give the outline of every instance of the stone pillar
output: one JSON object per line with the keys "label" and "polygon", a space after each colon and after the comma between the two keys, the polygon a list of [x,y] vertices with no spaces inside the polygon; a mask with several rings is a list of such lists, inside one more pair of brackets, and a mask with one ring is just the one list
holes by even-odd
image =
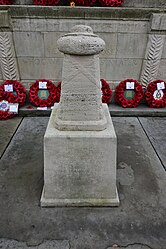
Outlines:
{"label": "stone pillar", "polygon": [[166,14],[159,14],[161,13],[157,14],[152,14],[151,20],[151,24],[149,37],[145,55],[145,59],[144,59],[140,78],[140,82],[141,82],[144,88],[146,88],[150,82],[155,80],[158,79],[158,73],[162,56],[163,48],[165,40],[166,24]]}
{"label": "stone pillar", "polygon": [[13,41],[13,37],[11,27],[11,25],[9,21],[9,16],[8,11],[4,10],[1,10],[0,13],[0,65],[2,73],[3,80],[15,79],[19,80],[20,78],[19,73],[15,51]]}
{"label": "stone pillar", "polygon": [[107,105],[101,103],[100,76],[100,70],[98,54],[104,49],[105,42],[94,34],[91,28],[87,26],[79,25],[73,28],[70,34],[65,35],[58,40],[58,46],[60,51],[64,53],[64,58],[62,79],[61,100],[59,104],[53,109],[44,138],[44,186],[41,201],[41,206],[117,206],[119,202],[116,186],[116,159],[117,143],[116,136]]}
{"label": "stone pillar", "polygon": [[64,58],[62,76],[63,81],[61,99],[60,104],[59,104],[55,121],[57,128],[61,130],[102,130],[106,128],[106,121],[102,106],[101,98],[100,93],[100,76],[99,53],[104,50],[105,43],[102,39],[95,35],[90,27],[82,25],[79,25],[74,27],[70,33],[62,37],[58,41],[58,47],[60,51],[64,53]]}

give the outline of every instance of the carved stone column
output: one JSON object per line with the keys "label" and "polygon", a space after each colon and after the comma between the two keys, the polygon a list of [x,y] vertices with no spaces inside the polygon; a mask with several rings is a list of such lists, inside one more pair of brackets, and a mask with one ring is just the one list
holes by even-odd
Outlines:
{"label": "carved stone column", "polygon": [[14,48],[13,41],[12,33],[10,28],[10,24],[8,16],[8,11],[0,11],[0,65],[3,78],[3,80],[11,79],[15,79],[19,80],[20,79],[19,74],[17,62]]}
{"label": "carved stone column", "polygon": [[161,58],[165,39],[166,25],[166,14],[154,14],[152,15],[151,24],[151,31],[149,35],[149,38],[146,50],[145,57],[143,64],[140,80],[141,81],[143,86],[146,88],[148,84],[149,83],[157,78]]}

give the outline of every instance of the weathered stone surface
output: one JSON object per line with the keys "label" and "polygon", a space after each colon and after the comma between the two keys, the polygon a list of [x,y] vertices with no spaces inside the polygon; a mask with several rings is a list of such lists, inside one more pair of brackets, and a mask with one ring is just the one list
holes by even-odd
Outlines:
{"label": "weathered stone surface", "polygon": [[105,129],[106,122],[101,101],[100,88],[100,76],[99,57],[98,55],[86,56],[77,56],[65,55],[63,63],[63,69],[62,80],[63,84],[61,90],[61,100],[58,106],[55,122],[57,128],[64,130],[101,130]]}
{"label": "weathered stone surface", "polygon": [[12,79],[16,79],[19,80],[20,78],[15,52],[13,41],[13,39],[12,32],[0,32],[0,64],[3,77],[4,80]]}
{"label": "weathered stone surface", "polygon": [[[120,19],[116,20],[111,20],[111,23],[110,20],[102,20],[102,23],[101,20],[85,20],[85,23],[89,24],[93,29],[94,32],[96,33],[100,32],[99,33],[103,32],[108,33],[142,33],[146,34],[148,32],[149,24],[148,19],[147,21],[141,20],[142,21],[132,20],[123,20]],[[63,23],[66,21],[62,21],[62,26],[63,28]],[[69,23],[68,26],[70,23],[69,21]],[[102,37],[101,35],[100,37]]]}
{"label": "weathered stone surface", "polygon": [[28,79],[33,80],[45,78],[48,79],[55,79],[57,82],[62,80],[62,59],[60,58],[42,58],[24,57],[20,57],[19,59],[18,57],[18,62],[20,70],[20,74],[22,79]]}
{"label": "weathered stone surface", "polygon": [[136,0],[134,1],[130,0],[126,0],[125,2],[125,6],[134,7],[154,7],[152,8],[157,7],[166,7],[166,5],[165,0],[158,0],[160,1],[152,0],[145,0],[147,1],[141,0]]}
{"label": "weathered stone surface", "polygon": [[166,31],[166,14],[154,14],[156,13],[152,14],[151,26],[151,30],[158,31]]}
{"label": "weathered stone surface", "polygon": [[165,80],[166,78],[166,69],[165,71],[166,67],[166,59],[161,59],[160,64],[159,70],[157,76],[158,79],[162,79]]}
{"label": "weathered stone surface", "polygon": [[22,32],[23,31],[28,32],[32,31],[36,32],[40,31],[41,32],[58,31],[56,32],[60,31],[59,28],[60,24],[59,20],[55,19],[48,19],[44,18],[40,19],[36,19],[12,18],[12,24],[13,30],[18,32],[18,31]]}
{"label": "weathered stone surface", "polygon": [[101,78],[107,79],[109,81],[113,80],[120,81],[126,78],[133,78],[138,79],[139,77],[142,64],[142,60],[140,59],[119,59],[121,58],[115,59],[102,59],[102,57],[100,61],[101,73]]}
{"label": "weathered stone surface", "polygon": [[165,154],[166,148],[166,132],[165,128],[166,124],[166,119],[160,118],[148,117],[150,118],[142,118],[144,117],[140,118],[139,119],[145,131],[154,147],[158,155],[162,162],[164,168],[166,169],[166,152]]}
{"label": "weathered stone surface", "polygon": [[43,34],[42,36],[41,32],[14,32],[13,34],[15,47],[17,56],[18,57],[24,56],[29,57],[44,57],[44,43]]}
{"label": "weathered stone surface", "polygon": [[[91,27],[83,25],[77,25],[72,28],[71,33],[63,36],[57,41],[59,50],[64,53],[62,81],[60,104],[54,106],[45,135],[44,142],[44,186],[41,201],[41,206],[119,206],[119,199],[116,186],[116,137],[114,129],[107,105],[101,103],[100,75],[99,54],[103,49],[105,44],[103,40],[96,35],[93,35],[93,31]],[[105,149],[101,148],[100,143]]]}
{"label": "weathered stone surface", "polygon": [[148,41],[145,54],[145,59],[152,60],[152,61],[156,60],[160,60],[162,55],[164,42],[165,40],[165,36],[160,34],[149,34]]}
{"label": "weathered stone surface", "polygon": [[144,58],[144,56],[146,49],[148,37],[146,34],[125,34],[121,33],[117,35],[117,52],[116,57],[119,58]]}
{"label": "weathered stone surface", "polygon": [[[165,234],[166,224],[165,220],[166,204],[166,177],[165,172],[159,159],[141,125],[137,118],[127,117],[117,117],[112,119],[117,133],[118,151],[118,164],[125,163],[134,171],[134,182],[130,185],[118,185],[121,201],[119,208],[41,208],[39,204],[43,181],[43,137],[48,122],[48,118],[31,118],[25,118],[0,161],[0,207],[1,219],[0,233],[2,238],[12,238],[18,241],[24,241],[30,246],[40,245],[44,239],[61,241],[65,239],[69,241],[71,249],[105,249],[115,244],[123,248],[128,245],[139,244],[143,247],[159,249],[165,248],[166,242]],[[161,133],[165,133],[165,126],[166,118],[162,117],[162,121],[164,120]],[[150,126],[150,131],[154,123],[153,130],[158,126],[158,122],[152,122]],[[124,171],[128,174],[125,166]]]}
{"label": "weathered stone surface", "polygon": [[105,46],[105,42],[100,38],[97,35],[93,34],[93,31],[91,27],[84,25],[75,25],[72,30],[71,28],[71,33],[65,35],[58,39],[57,43],[59,51],[66,54],[77,55],[93,55],[98,54],[104,50]]}
{"label": "weathered stone surface", "polygon": [[[131,76],[137,79],[143,78],[145,68],[141,68],[140,62],[145,66],[145,61],[137,61],[137,67],[134,63],[132,74],[129,71],[131,60],[147,58],[147,53],[145,55],[147,39],[149,32],[153,33],[162,34],[163,38],[165,37],[165,4],[163,0],[158,1],[150,0],[147,1],[139,0],[134,1],[128,0],[123,4],[123,8],[109,8],[82,7],[72,8],[65,6],[61,7],[57,6],[52,7],[28,6],[10,5],[8,12],[5,6],[0,6],[3,14],[2,26],[7,25],[6,27],[2,27],[2,29],[12,29],[14,38],[12,38],[13,44],[16,49],[16,64],[17,62],[17,57],[22,57],[19,61],[19,67],[22,81],[30,80],[34,80],[42,77],[56,80],[61,82],[62,78],[59,68],[59,62],[56,58],[61,58],[61,54],[54,45],[59,37],[65,33],[69,32],[73,26],[82,24],[91,26],[94,32],[106,41],[106,50],[101,53],[100,57],[103,59],[109,58],[110,62],[103,61],[101,76],[109,82],[118,81]],[[41,64],[45,64],[42,68],[42,72],[35,64],[36,58],[41,58]],[[112,61],[112,59],[119,59],[123,58],[127,60],[122,68],[123,62]],[[166,58],[165,46],[164,44],[162,58]],[[160,71],[164,75],[162,64],[161,68],[157,68],[159,75]],[[29,66],[25,61],[30,61],[34,56],[34,62],[31,61]],[[113,70],[107,64],[111,62]],[[162,7],[162,9],[158,8],[145,8],[148,7]],[[124,8],[124,6],[129,6],[134,8]],[[121,68],[118,72],[115,68]],[[30,72],[26,73],[26,68]],[[9,78],[9,72],[7,77],[3,78]],[[19,77],[20,74],[14,74]],[[18,4],[22,3],[18,0]],[[50,58],[49,62],[46,58]],[[50,59],[52,62],[50,66]]]}
{"label": "weathered stone surface", "polygon": [[105,113],[107,120],[107,126],[105,130],[101,131],[60,131],[55,129],[54,122],[56,118],[56,109],[53,110],[44,138],[44,185],[43,194],[41,200],[41,205],[44,206],[117,206],[119,203],[116,187],[116,137],[111,119],[109,115],[107,104],[105,107]]}
{"label": "weathered stone surface", "polygon": [[6,120],[2,121],[1,119],[0,124],[0,157],[1,157],[5,150],[7,146],[10,142],[11,139],[18,127],[22,119],[23,118],[16,117],[10,120]]}
{"label": "weathered stone surface", "polygon": [[165,37],[165,41],[164,42],[162,54],[161,59],[166,59],[166,35]]}
{"label": "weathered stone surface", "polygon": [[160,66],[160,61],[162,54],[164,42],[164,35],[156,34],[150,34],[148,40],[147,48],[146,49],[145,58],[143,62],[143,66],[142,68],[140,80],[142,83],[144,87],[146,87],[148,83],[156,79],[157,77]]}
{"label": "weathered stone surface", "polygon": [[127,249],[149,249],[149,246],[141,244],[142,243],[133,243],[132,245],[122,246],[122,247],[116,244],[114,244],[110,247],[106,248],[107,249],[112,249],[117,247],[119,249],[123,249],[125,247]]}
{"label": "weathered stone surface", "polygon": [[0,28],[5,28],[10,27],[9,19],[8,12],[7,10],[0,10]]}
{"label": "weathered stone surface", "polygon": [[126,20],[110,20],[101,20],[92,20],[66,19],[61,19],[60,21],[56,19],[48,18],[50,19],[34,19],[12,18],[12,26],[14,31],[33,31],[50,32],[48,31],[55,32],[68,32],[74,25],[78,25],[82,24],[89,25],[93,28],[94,33],[114,33],[118,32],[123,33],[147,33],[149,29],[149,21]]}
{"label": "weathered stone surface", "polygon": [[69,249],[69,244],[66,240],[62,241],[58,240],[48,240],[44,242],[39,245],[33,246],[32,245],[28,246],[26,242],[19,242],[14,240],[0,239],[0,248],[7,249],[19,249],[17,248],[24,249]]}
{"label": "weathered stone surface", "polygon": [[57,41],[63,34],[64,36],[64,33],[60,32],[44,32],[44,47],[45,45],[44,52],[46,57],[55,57],[60,58],[58,57],[62,58],[63,56],[63,54],[58,50]]}
{"label": "weathered stone surface", "polygon": [[77,25],[72,28],[71,33],[70,33],[61,37],[57,42],[59,50],[64,53],[63,67],[61,93],[61,99],[59,104],[57,110],[55,121],[56,128],[62,130],[101,130],[105,129],[106,125],[106,121],[101,101],[100,86],[100,73],[99,54],[104,48],[105,42],[100,38],[96,35],[94,35],[91,27],[83,25]]}
{"label": "weathered stone surface", "polygon": [[104,51],[101,52],[100,57],[101,58],[115,58],[116,54],[117,44],[117,34],[115,33],[98,33],[98,34],[105,42],[105,47]]}
{"label": "weathered stone surface", "polygon": [[0,69],[0,80],[2,80],[3,79],[2,74],[1,67]]}

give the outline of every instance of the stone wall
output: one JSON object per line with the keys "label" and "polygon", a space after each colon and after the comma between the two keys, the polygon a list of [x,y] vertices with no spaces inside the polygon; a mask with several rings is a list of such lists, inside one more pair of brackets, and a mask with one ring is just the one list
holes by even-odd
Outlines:
{"label": "stone wall", "polygon": [[123,79],[131,77],[140,80],[145,86],[151,80],[158,78],[166,80],[166,9],[161,9],[153,8],[149,9],[145,8],[91,8],[79,7],[75,8],[67,7],[49,7],[27,6],[0,6],[0,81],[10,78],[16,78],[21,80],[27,89],[37,79],[45,78],[53,80],[56,83],[61,80],[63,55],[58,51],[56,43],[57,39],[64,34],[69,32],[72,27],[77,24],[85,24],[91,26],[96,34],[103,38],[106,43],[106,50],[100,55],[101,73],[101,77],[107,80],[113,88]]}

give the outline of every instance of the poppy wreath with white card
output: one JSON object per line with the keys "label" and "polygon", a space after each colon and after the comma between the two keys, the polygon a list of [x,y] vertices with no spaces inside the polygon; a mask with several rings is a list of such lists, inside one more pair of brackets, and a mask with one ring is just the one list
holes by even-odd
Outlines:
{"label": "poppy wreath with white card", "polygon": [[2,91],[6,92],[6,95],[8,95],[8,101],[11,103],[18,103],[20,107],[21,106],[25,103],[26,97],[26,90],[25,88],[19,81],[15,80],[6,80],[5,82],[0,85],[0,91]]}
{"label": "poppy wreath with white card", "polygon": [[11,102],[10,102],[12,99],[11,93],[3,91],[0,90],[0,120],[5,120],[10,119],[16,115],[16,113],[13,113],[9,112],[9,106],[12,102],[12,105],[14,100]]}
{"label": "poppy wreath with white card", "polygon": [[30,87],[29,94],[29,99],[32,104],[38,107],[48,107],[54,105],[54,104],[56,101],[57,89],[55,85],[49,80],[41,79],[43,80],[36,80],[36,82]]}
{"label": "poppy wreath with white card", "polygon": [[156,108],[161,108],[166,106],[166,82],[165,82],[162,80],[155,80],[148,84],[148,86],[146,90],[145,95],[146,101],[149,107]]}
{"label": "poppy wreath with white card", "polygon": [[120,82],[118,86],[116,87],[115,94],[114,94],[116,102],[120,105],[125,108],[133,108],[138,106],[139,102],[143,99],[144,93],[143,89],[141,85],[137,80],[133,79],[127,79],[125,80]]}

